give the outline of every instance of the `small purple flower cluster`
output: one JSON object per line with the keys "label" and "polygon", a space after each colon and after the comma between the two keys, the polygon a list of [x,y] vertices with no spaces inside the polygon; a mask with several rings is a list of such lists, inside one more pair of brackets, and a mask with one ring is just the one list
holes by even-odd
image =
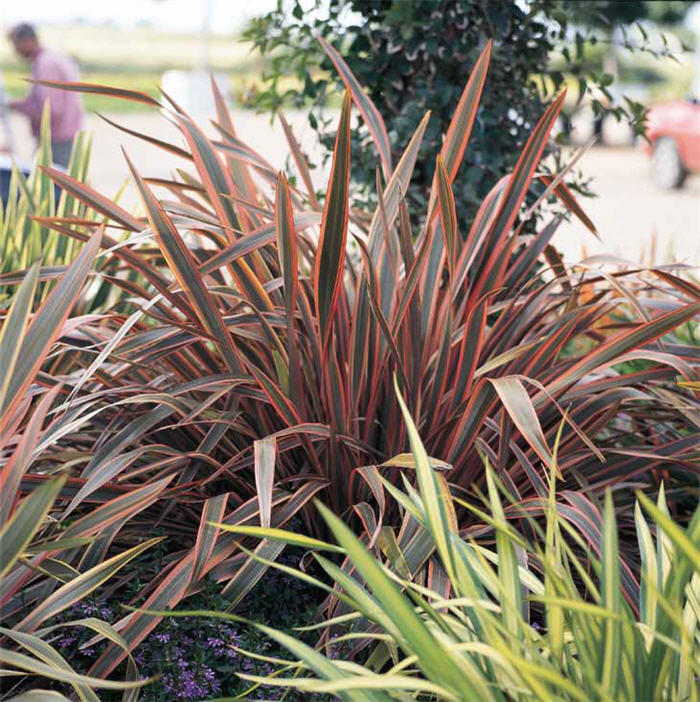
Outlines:
{"label": "small purple flower cluster", "polygon": [[237,655],[231,646],[239,643],[239,636],[231,627],[200,620],[196,628],[189,626],[189,620],[165,620],[158,629],[135,650],[134,659],[144,675],[162,675],[157,687],[143,689],[143,700],[155,700],[192,701],[208,699],[219,695],[222,690],[221,678],[227,677],[226,673],[238,667],[235,661]]}
{"label": "small purple flower cluster", "polygon": [[[57,617],[58,622],[70,621],[87,618],[95,618],[110,622],[114,619],[114,612],[108,605],[98,604],[87,601],[78,601],[71,608]],[[56,642],[59,648],[66,649],[73,651],[78,650],[81,656],[91,659],[96,657],[97,650],[92,647],[79,648],[79,647],[95,634],[92,630],[71,627],[62,630],[62,634]]]}
{"label": "small purple flower cluster", "polygon": [[[142,676],[160,676],[160,681],[143,689],[141,697],[144,702],[193,702],[219,696],[222,691],[222,681],[235,679],[234,672],[243,668],[241,659],[231,646],[240,645],[240,636],[232,627],[208,620],[186,620],[165,619],[155,631],[134,650],[134,659]],[[79,648],[95,634],[88,628],[66,627],[55,643],[60,651],[84,673],[102,650],[102,646]],[[63,622],[92,617],[112,623],[118,619],[118,614],[109,606],[83,601],[75,604],[56,619]]]}
{"label": "small purple flower cluster", "polygon": [[169,699],[178,700],[203,700],[221,692],[221,687],[214,670],[204,665],[193,670],[186,661],[178,661],[180,667],[178,671],[165,673],[162,679],[163,690],[169,695]]}
{"label": "small purple flower cluster", "polygon": [[[276,657],[285,657],[286,653],[259,632],[247,627],[239,629],[220,620],[201,618],[167,618],[132,652],[140,673],[144,677],[158,676],[158,681],[143,688],[140,697],[143,702],[193,702],[242,693],[250,688],[250,684],[238,677],[237,672],[267,676],[275,670],[272,665],[236,652],[237,647]],[[277,628],[287,629],[305,622],[318,602],[318,595],[302,582],[271,570],[239,606],[239,610],[256,620],[270,623]],[[87,672],[106,645],[103,641],[93,647],[82,647],[96,632],[84,627],[67,627],[62,629],[56,642],[59,650],[79,672]],[[117,602],[112,606],[89,601],[77,603],[57,617],[56,623],[91,617],[114,623],[124,614]],[[224,609],[228,604],[213,587],[214,593],[205,592],[198,595],[203,609]],[[277,699],[281,692],[262,685],[247,692],[246,699]],[[285,554],[280,561],[298,567],[298,560]],[[299,700],[292,692],[286,699]]]}

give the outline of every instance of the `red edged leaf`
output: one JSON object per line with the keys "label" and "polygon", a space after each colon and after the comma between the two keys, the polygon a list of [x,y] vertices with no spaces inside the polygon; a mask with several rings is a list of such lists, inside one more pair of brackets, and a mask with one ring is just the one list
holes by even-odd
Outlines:
{"label": "red edged leaf", "polygon": [[470,136],[486,78],[493,41],[489,40],[481,53],[474,66],[451,121],[440,153],[451,182],[454,181]]}
{"label": "red edged leaf", "polygon": [[[413,172],[421,143],[430,118],[430,112],[427,112],[412,137],[388,182],[384,194],[384,210],[387,228],[391,237],[394,223],[400,211],[402,199]],[[355,390],[360,387],[359,377],[367,371],[370,338],[377,339],[371,320],[366,282],[363,277],[358,288],[355,309],[353,316],[351,370],[352,385],[351,393],[359,403],[361,394]],[[368,240],[368,246],[373,264],[379,268],[379,288],[382,293],[382,312],[387,319],[391,316],[388,307],[396,285],[391,262],[387,261],[387,250],[382,248],[384,237],[384,218],[379,207],[377,207],[370,225]],[[405,261],[413,257],[413,242],[401,242]],[[409,263],[405,269],[411,268]]]}
{"label": "red edged leaf", "polygon": [[266,396],[276,411],[283,420],[291,424],[301,424],[302,421],[296,408],[291,401],[287,399],[280,389],[266,374],[251,367],[250,370],[253,375]]}
{"label": "red edged leaf", "polygon": [[[202,274],[206,275],[248,254],[274,242],[276,238],[276,228],[274,223],[264,225],[252,232],[246,234],[233,244],[215,254],[200,266],[200,270]],[[294,215],[294,222],[296,230],[300,230],[320,224],[321,219],[319,213],[313,212],[301,212]]]}
{"label": "red edged leaf", "polygon": [[335,66],[369,130],[380,157],[385,178],[388,180],[392,172],[391,147],[386,127],[383,118],[374,104],[365,92],[339,53],[326,40],[319,36],[317,39]]}
{"label": "red edged leaf", "polygon": [[[245,163],[241,163],[239,159],[229,158],[228,162],[232,177],[234,183],[240,192],[244,194],[246,198],[253,199],[256,197],[256,189],[251,177],[248,167]],[[230,113],[227,107],[223,96],[213,75],[212,74],[211,79],[212,92],[214,99],[218,121],[226,131],[235,137],[236,134]]]}
{"label": "red edged leaf", "polygon": [[[450,123],[440,154],[451,182],[453,183],[461,163],[471,132],[478,108],[486,77],[493,41],[489,41],[478,58]],[[429,243],[429,251],[423,280],[421,284],[423,295],[421,312],[423,329],[427,331],[436,302],[437,291],[440,283],[439,272],[443,251],[443,237],[433,236],[434,230],[433,224],[437,197],[437,172],[433,179],[423,237]]]}
{"label": "red edged leaf", "polygon": [[509,231],[530,185],[535,170],[563,104],[566,94],[564,89],[545,111],[532,132],[517,162],[509,179],[498,216],[493,226],[493,241],[499,241],[501,235]]}
{"label": "red edged leaf", "polygon": [[[386,185],[384,192],[384,201],[387,225],[390,231],[399,212],[400,203],[411,180],[420,148],[430,117],[429,110],[424,116],[411,138]],[[378,258],[383,238],[383,225],[381,212],[378,206],[373,216],[368,235],[368,247],[372,256],[373,263],[378,266]]]}
{"label": "red edged leaf", "polygon": [[506,190],[501,200],[500,208],[485,243],[484,250],[490,252],[478,278],[478,282],[471,291],[471,296],[476,297],[499,286],[510,259],[510,253],[516,241],[516,237],[507,238],[532,181],[534,171],[546,146],[549,136],[561,109],[566,93],[565,89],[545,111],[529,138],[509,179]]}
{"label": "red edged leaf", "polygon": [[[568,186],[564,182],[560,182],[554,189],[555,194],[571,213],[577,217],[591,233],[598,236],[598,232],[593,221],[589,218]],[[549,186],[554,181],[551,176],[542,174],[539,178],[545,186]]]}
{"label": "red edged leaf", "polygon": [[321,206],[316,197],[312,181],[309,167],[304,155],[291,127],[281,112],[279,112],[278,117],[291,151],[299,173],[302,179],[312,208],[320,210]]}
{"label": "red edged leaf", "polygon": [[36,261],[20,278],[21,285],[13,297],[11,306],[0,329],[0,408],[4,406],[8,388],[18,360],[22,339],[26,331],[32,308],[40,275],[40,261]]}
{"label": "red edged leaf", "polygon": [[489,299],[493,293],[484,296],[469,310],[464,327],[455,376],[455,386],[453,402],[453,406],[457,406],[467,398],[471,390],[477,366],[486,335],[486,322]]}
{"label": "red edged leaf", "polygon": [[[212,144],[202,131],[188,117],[177,117],[177,122],[190,148],[196,169],[209,198],[220,220],[230,228],[225,230],[229,239],[229,243],[233,243],[231,229],[240,230],[240,224],[232,201],[225,195],[235,194],[232,182],[228,173],[224,168]],[[260,281],[248,264],[244,261],[239,261],[232,268],[232,273],[240,291],[245,294],[254,306],[263,311],[272,311],[273,304]]]}
{"label": "red edged leaf", "polygon": [[143,222],[133,216],[127,211],[108,198],[102,195],[89,186],[80,182],[59,170],[45,166],[39,168],[45,173],[64,190],[96,211],[132,231],[142,231],[145,227]]}
{"label": "red edged leaf", "polygon": [[531,400],[520,380],[516,377],[507,376],[498,378],[491,378],[490,380],[508,413],[521,434],[548,468],[552,462],[552,455],[543,433],[540,423]]}
{"label": "red edged leaf", "polygon": [[349,212],[350,146],[350,93],[347,92],[343,102],[334,151],[332,168],[323,213],[320,237],[314,271],[314,291],[316,308],[324,350],[327,348],[331,328],[343,276]]}
{"label": "red edged leaf", "polygon": [[239,223],[232,203],[221,195],[224,194],[233,194],[233,187],[229,176],[211,143],[198,126],[193,123],[188,117],[176,116],[177,123],[185,138],[190,149],[195,166],[214,208],[221,221],[231,228],[240,229]]}
{"label": "red edged leaf", "polygon": [[12,408],[21,401],[51,349],[56,338],[60,335],[62,327],[79,295],[99,250],[103,227],[92,236],[75,260],[68,268],[39,309],[34,315],[22,338],[20,350],[14,365],[14,371],[6,387],[6,393],[0,408],[0,434],[5,421],[9,421],[13,413]]}
{"label": "red edged leaf", "polygon": [[195,553],[195,561],[192,579],[194,583],[207,572],[210,559],[220,530],[215,525],[221,523],[224,517],[228,496],[227,492],[206,500],[202,511],[197,539],[194,549]]}
{"label": "red edged leaf", "polygon": [[177,156],[190,160],[192,160],[192,155],[187,151],[175,145],[142,133],[128,128],[115,122],[104,115],[96,113],[99,117],[110,125],[119,130],[151,144]]}
{"label": "red edged leaf", "polygon": [[[71,523],[63,534],[63,538],[74,538],[94,535],[118,522],[125,521],[152,504],[157,500],[164,497],[166,488],[173,479],[173,474],[158,481],[147,483],[140,487],[133,487],[129,488],[113,483],[104,486],[92,495],[100,505],[82,517]],[[76,479],[67,484],[73,489],[64,496],[68,497],[72,496],[70,492],[77,492],[76,487],[80,486],[80,482]],[[122,490],[123,494],[112,495],[118,490]],[[73,486],[69,484],[75,482]]]}
{"label": "red edged leaf", "polygon": [[156,107],[162,107],[162,105],[153,97],[145,93],[138,91],[97,84],[81,82],[59,81],[35,80],[32,79],[27,82],[39,85],[70,91],[101,95],[138,102]]}
{"label": "red edged leaf", "polygon": [[297,341],[294,331],[294,317],[297,303],[298,285],[298,264],[297,241],[295,226],[288,183],[284,173],[279,172],[275,204],[275,226],[277,242],[277,246],[284,285],[287,326],[288,359],[290,382],[290,396],[293,402],[299,403],[301,399],[301,370],[297,345]]}
{"label": "red edged leaf", "polygon": [[295,310],[298,291],[298,259],[296,233],[288,183],[285,174],[280,171],[277,184],[275,206],[275,231],[279,258],[285,290],[285,303],[288,317],[293,316]]}
{"label": "red edged leaf", "polygon": [[0,524],[5,524],[9,517],[18,494],[22,478],[32,462],[32,453],[41,434],[42,425],[48,411],[61,388],[60,384],[56,385],[42,397],[32,413],[29,421],[13,453],[0,471]]}
{"label": "red edged leaf", "polygon": [[368,295],[371,308],[387,342],[391,354],[394,359],[402,383],[406,388],[410,387],[406,376],[402,359],[388,323],[383,314],[377,296],[377,291],[376,274],[372,265],[370,255],[366,245],[359,237],[356,237],[356,241],[360,249],[365,267],[365,273],[368,284]]}
{"label": "red edged leaf", "polygon": [[447,261],[451,280],[454,284],[454,279],[456,260],[456,243],[458,238],[456,210],[450,179],[441,156],[438,156],[436,170],[437,171],[439,216],[447,254]]}
{"label": "red edged leaf", "polygon": [[169,217],[136,170],[130,160],[126,157],[129,166],[146,209],[149,221],[166,259],[175,277],[192,302],[195,312],[209,334],[216,338],[230,371],[235,374],[242,371],[242,365],[230,334],[217,306],[214,298],[207,288],[198,269],[198,263],[186,246]]}
{"label": "red edged leaf", "polygon": [[614,360],[623,354],[653,341],[677,327],[686,321],[700,314],[700,302],[689,304],[655,318],[648,322],[640,324],[627,331],[612,338],[598,346],[592,351],[584,356],[546,386],[548,393],[555,394],[564,387],[576,381],[597,368]]}

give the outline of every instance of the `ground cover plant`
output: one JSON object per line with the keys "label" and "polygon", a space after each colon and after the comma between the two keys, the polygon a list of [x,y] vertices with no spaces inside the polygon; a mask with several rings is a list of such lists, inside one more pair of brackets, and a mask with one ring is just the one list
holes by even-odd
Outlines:
{"label": "ground cover plant", "polygon": [[[252,651],[262,656],[279,658],[289,654],[284,649],[257,630],[240,624],[198,617],[164,619],[158,629],[133,650],[133,657],[141,676],[157,678],[157,682],[141,688],[139,699],[145,702],[176,702],[197,701],[244,694],[247,699],[270,699],[270,692],[239,678],[239,672],[262,675],[272,672],[273,668],[267,661],[249,657],[243,652]],[[302,581],[271,569],[237,608],[238,613],[263,621],[275,621],[277,627],[291,634],[295,627],[304,626],[313,616],[324,595]],[[123,615],[122,603],[133,598],[134,604],[139,605],[140,579],[146,581],[153,576],[150,565],[158,567],[165,552],[161,551],[147,568],[139,563],[139,577],[131,581],[123,588],[101,595],[101,599],[89,599],[77,602],[58,617],[58,621],[68,621],[93,616],[110,623],[115,622]],[[77,672],[86,672],[109,642],[91,643],[94,633],[88,629],[73,628],[57,631],[52,643],[58,652],[71,662]],[[225,609],[228,603],[213,582],[206,589],[187,600],[187,607],[199,609]],[[299,549],[289,549],[277,562],[297,566],[301,554]],[[313,644],[317,638],[314,632],[303,634],[305,642]],[[286,698],[293,702],[310,698],[296,693]]]}
{"label": "ground cover plant", "polygon": [[[428,114],[394,164],[384,122],[340,57],[327,45],[349,90],[343,101],[328,191],[320,203],[294,135],[286,127],[299,187],[243,143],[218,92],[214,137],[209,136],[164,95],[161,102],[138,92],[78,84],[63,87],[131,100],[159,110],[181,130],[181,145],[142,135],[149,143],[181,156],[186,167],[168,180],[150,179],[131,169],[145,217],[133,214],[78,179],[48,167],[42,171],[91,213],[89,217],[34,215],[33,221],[83,246],[71,265],[39,265],[0,276],[0,285],[18,286],[3,320],[0,360],[0,458],[9,519],[54,485],[53,506],[27,512],[27,534],[7,568],[2,617],[5,664],[36,674],[38,663],[17,658],[19,649],[42,633],[47,621],[83,598],[137,578],[137,560],[166,535],[164,569],[139,590],[138,607],[96,634],[110,641],[82,679],[64,670],[64,677],[87,689],[94,679],[137,681],[129,655],[162,621],[159,614],[216,583],[233,611],[284,548],[280,542],[249,540],[216,525],[281,527],[296,516],[300,533],[324,539],[329,529],[309,503],[316,495],[369,542],[375,542],[398,513],[386,492],[415,461],[405,451],[408,438],[392,383],[395,374],[433,462],[459,496],[486,485],[485,456],[515,499],[535,516],[545,514],[548,472],[556,436],[561,485],[556,508],[593,553],[599,548],[604,490],[614,486],[621,531],[633,525],[634,487],[655,489],[663,475],[670,509],[684,521],[697,496],[697,352],[680,338],[671,345],[662,338],[700,312],[700,290],[672,268],[641,270],[626,266],[565,268],[551,244],[558,217],[526,237],[522,228],[533,212],[522,204],[535,178],[589,228],[595,229],[564,183],[536,170],[564,97],[555,99],[534,127],[513,172],[494,184],[467,232],[458,230],[452,187],[476,117],[492,48],[485,44],[436,157],[436,175],[426,213],[410,212],[404,197],[428,122]],[[349,207],[350,126],[354,110],[371,126],[378,153],[377,209],[367,213]],[[429,534],[405,530],[395,535],[409,573],[438,591],[447,582],[434,562]],[[622,542],[621,591],[634,612],[640,593],[629,543]],[[481,538],[484,526],[463,506],[456,513],[464,535]],[[39,281],[50,283],[48,297],[38,306],[34,294]],[[93,306],[95,292],[106,284],[114,295]],[[508,518],[521,519],[521,510],[507,507]],[[337,614],[338,602],[328,602],[328,614]]]}

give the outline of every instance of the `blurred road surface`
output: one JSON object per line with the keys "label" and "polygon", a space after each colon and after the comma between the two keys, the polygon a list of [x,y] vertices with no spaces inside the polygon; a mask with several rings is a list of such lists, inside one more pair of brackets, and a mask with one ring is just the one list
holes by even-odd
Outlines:
{"label": "blurred road surface", "polygon": [[579,201],[597,227],[602,241],[598,241],[578,222],[564,223],[555,235],[555,242],[569,263],[579,260],[583,251],[589,254],[612,253],[631,260],[649,262],[650,254],[654,263],[683,262],[700,267],[700,174],[690,174],[682,189],[667,191],[657,188],[651,180],[648,157],[640,149],[617,147],[597,147],[585,154],[579,163],[584,175],[593,178],[592,188],[599,197],[583,198]]}
{"label": "blurred road surface", "polygon": [[[650,251],[655,263],[681,261],[700,267],[700,174],[690,176],[681,190],[661,191],[651,182],[648,158],[641,150],[630,148],[596,147],[585,154],[579,164],[585,175],[593,178],[592,187],[599,197],[582,199],[582,204],[597,226],[602,240],[598,241],[577,222],[563,224],[555,236],[555,242],[568,263],[578,261],[584,255],[611,253],[633,261],[649,261]],[[93,131],[93,152],[91,175],[94,186],[106,195],[114,195],[128,175],[120,149],[122,145],[139,170],[149,176],[164,177],[183,164],[181,160],[112,127],[95,115],[90,115],[88,127]],[[245,111],[235,113],[236,128],[240,137],[267,158],[275,168],[283,168],[288,150],[283,134],[277,123],[271,125],[268,117]],[[128,113],[114,116],[114,120],[135,130],[180,144],[179,134],[165,120],[152,113]],[[303,113],[289,113],[287,117],[305,149],[313,155],[316,150],[314,135]],[[25,125],[14,119],[16,142],[24,144],[23,155],[28,157],[31,152]],[[319,169],[312,174],[317,187],[324,187],[328,174]],[[128,189],[123,201],[130,206],[135,202],[134,190]]]}

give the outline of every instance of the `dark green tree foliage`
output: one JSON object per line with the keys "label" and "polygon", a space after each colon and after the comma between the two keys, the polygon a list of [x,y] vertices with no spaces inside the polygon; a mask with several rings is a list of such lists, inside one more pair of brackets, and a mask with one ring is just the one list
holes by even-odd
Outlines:
{"label": "dark green tree foliage", "polygon": [[[553,10],[554,2],[537,0],[527,12],[511,0],[447,0],[438,3],[433,0],[360,0],[323,2],[316,0],[317,13],[302,11],[310,5],[296,1],[291,9],[287,5],[251,22],[246,34],[271,61],[265,89],[252,98],[258,108],[274,111],[283,105],[314,105],[308,116],[312,126],[319,130],[330,151],[334,134],[325,133],[320,105],[342,90],[329,61],[324,57],[313,35],[318,34],[332,41],[386,119],[394,154],[399,155],[428,109],[432,114],[408,197],[424,206],[436,164],[428,157],[438,152],[441,141],[474,63],[489,37],[495,40],[486,87],[462,172],[455,182],[458,215],[463,235],[480,202],[501,175],[513,166],[530,130],[543,111],[543,97],[537,89],[534,76],[546,73],[553,38],[541,14]],[[358,126],[353,130],[353,176],[359,198],[368,197],[374,186],[378,158],[366,129]],[[304,93],[279,90],[281,78],[292,73],[304,82]],[[548,97],[562,86],[563,75],[556,75],[549,86]]]}
{"label": "dark green tree foliage", "polygon": [[652,21],[670,24],[680,22],[695,0],[560,0],[566,11],[574,21],[582,23],[588,26],[596,26],[607,28],[617,25],[627,25],[647,19]]}
{"label": "dark green tree foliage", "polygon": [[[427,109],[433,112],[408,197],[423,211],[435,167],[431,157],[437,150],[475,59],[489,37],[495,41],[484,95],[460,177],[456,178],[455,195],[461,232],[465,233],[479,203],[496,181],[513,167],[531,127],[570,75],[578,88],[572,100],[589,99],[599,120],[606,111],[629,121],[637,135],[644,132],[645,108],[632,101],[615,104],[609,90],[613,77],[587,59],[585,46],[606,40],[606,28],[647,18],[669,17],[676,20],[684,14],[686,3],[596,0],[384,0],[279,0],[277,9],[251,22],[245,34],[270,62],[261,88],[249,97],[253,107],[273,112],[284,106],[308,107],[311,126],[318,131],[329,157],[334,139],[323,116],[322,105],[342,94],[343,86],[315,38],[318,34],[334,44],[386,119],[394,155],[400,154]],[[352,174],[356,199],[370,199],[375,191],[375,171],[379,162],[366,129],[356,124],[353,133]],[[565,67],[552,68],[549,58],[553,49],[562,52]],[[295,87],[285,89],[291,75],[297,78]]]}

